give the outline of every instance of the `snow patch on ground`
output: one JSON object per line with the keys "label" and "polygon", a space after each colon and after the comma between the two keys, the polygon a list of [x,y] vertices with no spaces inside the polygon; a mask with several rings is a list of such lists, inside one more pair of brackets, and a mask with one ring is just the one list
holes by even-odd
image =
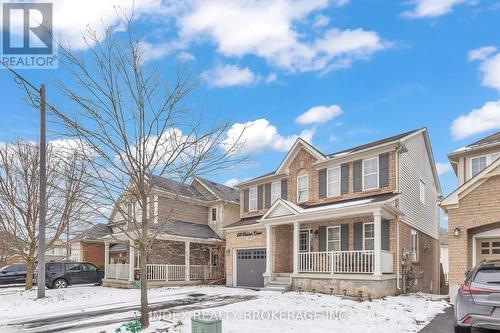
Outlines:
{"label": "snow patch on ground", "polygon": [[[194,293],[209,295],[236,296],[256,296],[256,299],[223,306],[210,307],[210,304],[205,306],[204,314],[223,317],[223,333],[256,332],[345,332],[351,333],[380,332],[417,332],[449,305],[443,300],[435,300],[432,295],[417,294],[388,297],[370,302],[359,302],[328,295],[290,292],[284,294],[273,292],[221,287],[194,286],[194,287],[165,288],[151,289],[149,293],[150,303],[185,298]],[[47,298],[36,301],[36,291],[19,291],[9,294],[0,294],[0,331],[5,332],[2,326],[15,320],[25,320],[39,318],[49,315],[79,313],[101,309],[110,309],[120,306],[139,305],[139,290],[127,289],[118,289],[90,286],[76,286],[61,290],[47,290]],[[186,333],[191,332],[191,317],[199,315],[200,311],[173,313],[163,311],[152,316],[152,327],[146,332],[154,332],[156,328],[168,326],[167,322],[159,321],[163,318],[175,323],[181,321],[182,325],[168,332]],[[76,331],[81,332],[113,332],[120,324],[107,325],[109,326]],[[121,318],[119,314],[114,314],[110,317]]]}

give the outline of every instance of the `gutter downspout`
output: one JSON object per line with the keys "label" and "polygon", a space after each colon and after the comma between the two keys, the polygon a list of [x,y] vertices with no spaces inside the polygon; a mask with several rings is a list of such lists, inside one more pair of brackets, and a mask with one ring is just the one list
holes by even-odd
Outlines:
{"label": "gutter downspout", "polygon": [[[400,217],[398,217],[396,224],[396,258],[397,262],[396,269],[396,275],[397,289],[401,291],[400,274],[401,276],[400,269],[400,261],[401,263],[400,256]],[[400,159],[399,157],[400,153],[405,151],[405,148],[402,143],[399,143],[396,149],[395,159],[396,161],[396,191],[401,194],[400,187]],[[400,201],[399,204],[400,207]]]}

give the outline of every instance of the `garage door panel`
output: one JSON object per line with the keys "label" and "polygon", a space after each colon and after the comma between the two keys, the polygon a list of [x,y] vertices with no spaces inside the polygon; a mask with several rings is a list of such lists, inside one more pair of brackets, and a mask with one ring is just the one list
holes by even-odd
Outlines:
{"label": "garage door panel", "polygon": [[237,250],[237,258],[236,262],[237,268],[237,286],[254,287],[264,287],[264,281],[263,274],[266,269],[266,249],[246,249],[244,250]]}
{"label": "garage door panel", "polygon": [[478,263],[484,260],[500,260],[500,238],[483,238],[477,240],[476,247],[477,256],[476,261]]}

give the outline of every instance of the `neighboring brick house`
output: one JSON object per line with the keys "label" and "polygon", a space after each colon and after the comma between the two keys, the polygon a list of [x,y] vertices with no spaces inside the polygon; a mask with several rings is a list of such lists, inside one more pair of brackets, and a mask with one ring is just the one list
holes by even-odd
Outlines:
{"label": "neighboring brick house", "polygon": [[108,225],[103,223],[98,223],[80,233],[70,241],[70,258],[74,261],[87,262],[92,263],[100,267],[104,268],[104,241],[101,239],[108,234]]}
{"label": "neighboring brick house", "polygon": [[449,159],[458,178],[458,188],[442,201],[441,205],[448,215],[449,255],[449,288],[450,298],[453,303],[458,289],[464,280],[465,273],[482,260],[500,259],[500,131],[492,135],[459,149],[448,155]]}
{"label": "neighboring brick house", "polygon": [[414,272],[417,279],[411,289],[437,293],[439,289],[439,250],[438,237],[439,225],[438,202],[441,192],[427,130],[419,129],[328,155],[324,154],[303,140],[298,139],[275,171],[239,184],[241,203],[240,220],[224,228],[226,237],[226,280],[228,286],[265,287],[280,290],[289,288],[356,295],[360,292],[375,297],[399,293],[402,288],[403,267],[400,263],[405,260],[405,271]]}
{"label": "neighboring brick house", "polygon": [[[220,275],[223,277],[224,244],[222,227],[239,220],[239,190],[198,177],[194,178],[190,184],[183,184],[173,180],[155,176],[149,176],[152,187],[146,214],[150,220],[150,234],[157,234],[147,261],[148,277],[151,285],[189,284],[198,281],[215,278]],[[125,232],[130,227],[116,208],[108,224],[111,234],[105,237],[105,266],[106,276],[104,280],[105,285],[128,287],[135,280],[139,266],[138,252]],[[125,202],[126,209],[131,214],[143,214],[135,204]]]}

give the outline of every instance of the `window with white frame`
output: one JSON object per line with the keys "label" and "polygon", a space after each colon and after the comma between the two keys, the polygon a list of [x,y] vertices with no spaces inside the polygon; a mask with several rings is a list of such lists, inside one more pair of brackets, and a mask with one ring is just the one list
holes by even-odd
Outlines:
{"label": "window with white frame", "polygon": [[339,165],[338,167],[334,167],[327,170],[327,196],[336,196],[340,195],[340,182],[341,184],[340,176],[341,174]]}
{"label": "window with white frame", "polygon": [[471,159],[471,177],[473,177],[479,173],[487,167],[487,156],[479,156],[481,157],[476,157]]}
{"label": "window with white frame", "polygon": [[363,189],[365,190],[374,189],[379,187],[379,162],[378,157],[374,157],[374,158],[363,160]]}
{"label": "window with white frame", "polygon": [[412,261],[418,261],[418,234],[416,230],[412,229],[411,231],[412,245]]}
{"label": "window with white frame", "polygon": [[271,182],[271,204],[274,203],[277,199],[281,198],[281,181]]}
{"label": "window with white frame", "polygon": [[340,226],[333,226],[327,228],[327,250],[330,251],[340,251],[341,249],[341,233]]}
{"label": "window with white frame", "polygon": [[249,190],[249,209],[250,211],[254,211],[257,210],[257,187],[251,187]]}
{"label": "window with white frame", "polygon": [[363,249],[366,250],[374,250],[374,223],[364,223],[363,226]]}
{"label": "window with white frame", "polygon": [[419,192],[420,202],[424,204],[425,204],[426,196],[425,197],[426,191],[425,182],[421,179],[420,178],[419,187]]}
{"label": "window with white frame", "polygon": [[303,202],[308,200],[308,175],[302,175],[297,177],[297,202]]}
{"label": "window with white frame", "polygon": [[473,177],[479,173],[492,163],[496,161],[500,156],[500,153],[494,153],[494,154],[475,157],[471,159],[471,163],[470,167],[471,171],[471,177]]}

